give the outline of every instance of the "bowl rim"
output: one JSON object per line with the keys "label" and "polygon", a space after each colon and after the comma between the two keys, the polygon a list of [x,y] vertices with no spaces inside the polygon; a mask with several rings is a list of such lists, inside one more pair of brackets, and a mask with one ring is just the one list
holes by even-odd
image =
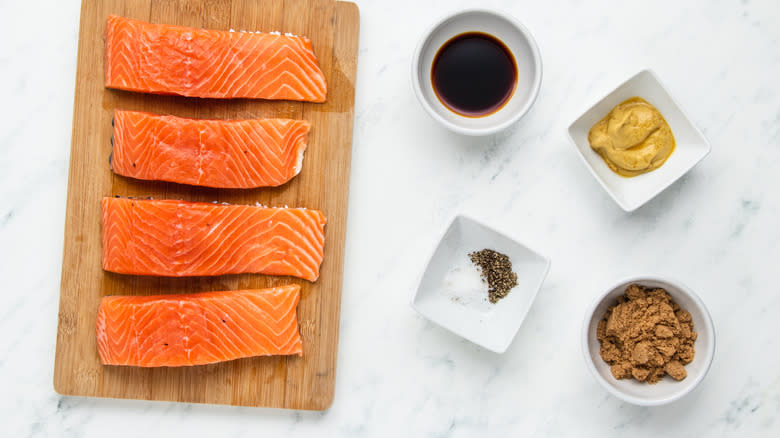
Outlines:
{"label": "bowl rim", "polygon": [[[700,129],[695,125],[689,115],[667,86],[663,83],[657,73],[651,67],[644,67],[619,83],[597,99],[576,117],[566,128],[567,137],[585,166],[603,189],[621,209],[628,213],[635,211],[645,205],[688,173],[710,154],[712,147],[710,142]],[[662,184],[645,199],[635,205],[631,205],[618,198],[614,192],[610,189],[585,157],[584,153],[572,135],[572,127],[582,118],[596,107],[600,103],[621,87],[633,81],[643,73],[648,73],[652,78],[668,96],[683,116],[685,120],[702,139],[707,149],[705,153],[688,167],[681,175]]]}
{"label": "bowl rim", "polygon": [[[604,290],[593,300],[585,314],[581,329],[581,348],[584,360],[595,379],[611,394],[624,401],[641,406],[659,406],[676,401],[688,394],[698,387],[710,370],[717,346],[714,325],[708,309],[699,296],[685,284],[674,278],[653,274],[624,277]],[[590,323],[597,307],[601,304],[608,294],[619,287],[632,283],[641,283],[651,281],[672,285],[690,298],[701,311],[704,316],[704,327],[697,329],[700,334],[703,330],[712,340],[712,349],[705,358],[706,363],[701,372],[694,380],[693,384],[671,396],[661,399],[646,399],[626,394],[608,383],[598,371],[590,354],[589,343],[589,333]]]}
{"label": "bowl rim", "polygon": [[[493,134],[501,131],[515,123],[527,113],[536,101],[540,91],[543,72],[541,54],[536,41],[530,31],[517,19],[513,15],[497,9],[479,8],[468,8],[449,13],[437,20],[425,30],[418,42],[413,54],[411,66],[411,80],[415,96],[428,115],[448,129],[459,134],[474,136],[481,136]],[[481,128],[468,128],[451,122],[445,119],[438,114],[424,96],[418,74],[420,66],[422,50],[425,45],[430,39],[436,29],[446,22],[461,15],[473,14],[476,13],[483,13],[509,22],[527,41],[531,50],[535,66],[534,72],[535,76],[529,97],[521,108],[507,120],[501,123]]]}
{"label": "bowl rim", "polygon": [[[551,268],[551,259],[518,239],[498,228],[490,226],[468,214],[462,213],[456,213],[449,218],[443,230],[435,241],[423,267],[418,276],[410,304],[414,311],[430,322],[457,336],[496,354],[504,354],[513,342],[528,315],[531,311],[532,306],[542,288]],[[438,249],[447,233],[458,219],[464,219],[492,231],[506,239],[525,248],[545,262],[544,271],[540,278],[539,283],[535,286],[533,295],[530,299],[531,304],[517,324],[507,342],[498,348],[492,348],[454,330],[433,319],[420,308],[417,304],[418,297],[420,296],[422,281]]]}

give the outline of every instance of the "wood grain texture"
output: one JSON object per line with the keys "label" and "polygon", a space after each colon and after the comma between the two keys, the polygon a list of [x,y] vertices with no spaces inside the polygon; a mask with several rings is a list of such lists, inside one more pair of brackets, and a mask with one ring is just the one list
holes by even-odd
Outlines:
{"label": "wood grain texture", "polygon": [[[359,24],[359,10],[353,3],[322,0],[82,0],[60,303],[53,387],[59,394],[317,410],[327,409],[333,402],[348,193]],[[314,283],[291,278],[251,275],[187,278],[161,278],[128,276],[104,272],[101,268],[101,237],[100,198],[113,195],[163,198],[280,206],[287,205],[319,209],[327,215],[325,253],[320,279]],[[103,88],[103,35],[106,18],[110,13],[148,21],[206,28],[289,32],[310,37],[328,84],[328,98],[325,104],[244,100],[216,100],[139,94]],[[289,283],[301,284],[302,292],[298,313],[304,349],[303,356],[251,358],[198,367],[148,369],[102,366],[97,355],[95,321],[99,300],[106,295],[143,295],[273,287]],[[198,118],[247,118],[280,117],[310,120],[312,128],[301,174],[282,187],[245,190],[222,190],[128,179],[114,174],[109,169],[111,117],[115,108]]]}

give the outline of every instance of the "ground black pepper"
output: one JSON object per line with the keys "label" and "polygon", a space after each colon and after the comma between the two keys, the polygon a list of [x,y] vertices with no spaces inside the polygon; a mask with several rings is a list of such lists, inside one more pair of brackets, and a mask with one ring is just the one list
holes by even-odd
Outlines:
{"label": "ground black pepper", "polygon": [[470,260],[481,269],[481,276],[483,280],[487,282],[489,288],[488,293],[488,297],[490,302],[495,304],[499,300],[507,296],[511,289],[517,285],[517,274],[512,271],[512,265],[508,256],[490,249],[484,249],[482,250],[469,253]]}

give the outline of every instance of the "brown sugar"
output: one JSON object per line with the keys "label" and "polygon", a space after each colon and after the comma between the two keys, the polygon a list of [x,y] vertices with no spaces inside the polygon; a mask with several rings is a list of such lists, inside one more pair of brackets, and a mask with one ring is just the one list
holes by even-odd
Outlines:
{"label": "brown sugar", "polygon": [[597,337],[601,344],[601,358],[610,365],[613,376],[617,379],[635,378],[640,381],[652,384],[657,383],[667,374],[677,381],[684,379],[687,374],[684,366],[691,362],[695,356],[694,344],[697,337],[690,313],[681,309],[663,288],[647,288],[635,283],[627,287],[624,295],[618,298],[618,305],[608,308],[597,329]]}

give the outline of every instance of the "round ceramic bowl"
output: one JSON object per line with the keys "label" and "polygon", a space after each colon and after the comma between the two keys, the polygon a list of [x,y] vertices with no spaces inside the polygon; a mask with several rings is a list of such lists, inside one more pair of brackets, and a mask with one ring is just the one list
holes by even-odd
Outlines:
{"label": "round ceramic bowl", "polygon": [[[645,406],[657,406],[675,401],[692,391],[705,377],[713,360],[715,349],[715,331],[710,315],[701,299],[691,290],[679,282],[656,276],[642,276],[623,280],[608,289],[597,298],[587,311],[582,330],[582,346],[586,363],[598,382],[608,391],[620,399],[633,404]],[[618,297],[624,294],[626,287],[635,283],[649,287],[659,287],[664,289],[671,295],[672,299],[691,314],[695,330],[698,334],[694,347],[696,351],[693,361],[685,367],[688,377],[678,382],[667,376],[657,383],[652,385],[631,379],[617,380],[611,374],[609,365],[600,357],[600,343],[596,336],[597,326],[609,306],[616,305]]]}
{"label": "round ceramic bowl", "polygon": [[[536,99],[541,85],[542,75],[542,64],[540,52],[531,34],[518,20],[507,14],[495,11],[478,9],[469,9],[446,17],[435,24],[424,34],[415,51],[412,63],[412,82],[415,93],[422,106],[431,117],[452,131],[462,134],[475,136],[492,134],[501,131],[516,122],[528,112]],[[434,92],[431,77],[431,70],[436,53],[449,39],[466,32],[482,32],[492,35],[504,43],[515,59],[518,77],[516,87],[508,102],[498,111],[482,117],[470,117],[457,114],[442,104]]]}

